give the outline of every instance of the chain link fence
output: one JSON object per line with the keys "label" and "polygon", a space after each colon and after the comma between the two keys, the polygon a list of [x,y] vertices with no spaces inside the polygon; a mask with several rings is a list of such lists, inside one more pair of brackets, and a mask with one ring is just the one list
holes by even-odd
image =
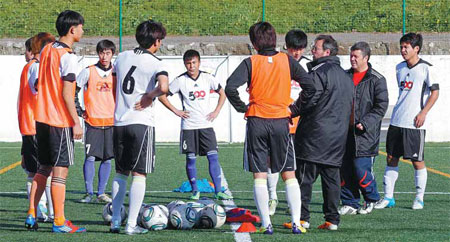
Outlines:
{"label": "chain link fence", "polygon": [[[152,19],[162,22],[170,35],[185,35],[192,36],[215,35],[245,35],[252,24],[258,21],[264,20],[272,23],[280,34],[284,33],[293,28],[299,28],[309,33],[336,32],[402,32],[404,17],[406,31],[435,32],[450,32],[449,20],[450,12],[450,0],[342,0],[338,1],[320,0],[218,0],[214,1],[202,0],[179,0],[175,1],[159,0],[105,0],[101,1],[83,0],[0,0],[0,37],[5,38],[27,37],[42,31],[50,32],[56,35],[55,22],[58,13],[66,9],[71,9],[79,12],[85,17],[85,36],[107,36],[134,35],[135,28],[143,20]],[[403,15],[403,2],[407,4]]]}

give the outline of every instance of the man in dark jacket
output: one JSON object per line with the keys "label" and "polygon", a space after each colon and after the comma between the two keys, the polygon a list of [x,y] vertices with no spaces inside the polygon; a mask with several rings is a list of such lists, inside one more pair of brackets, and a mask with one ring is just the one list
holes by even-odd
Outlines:
{"label": "man in dark jacket", "polygon": [[[382,75],[372,68],[369,62],[370,54],[370,46],[365,42],[358,42],[351,47],[350,59],[352,68],[348,70],[353,80],[355,88],[353,111],[351,117],[347,141],[347,146],[341,171],[341,194],[342,206],[339,210],[340,215],[349,214],[369,214],[373,209],[375,204],[380,198],[377,188],[375,177],[372,172],[373,166],[379,147],[380,132],[382,119],[386,112],[388,105],[388,93],[386,81]],[[361,191],[365,202],[363,206],[359,204]]]}
{"label": "man in dark jacket", "polygon": [[340,62],[337,56],[338,49],[337,42],[329,35],[319,35],[316,39],[312,49],[313,61],[308,64],[311,76],[321,87],[316,89],[320,94],[316,105],[312,107],[303,106],[301,95],[294,105],[290,106],[293,117],[300,115],[301,117],[295,137],[295,146],[297,166],[296,176],[300,184],[302,205],[301,216],[301,224],[305,227],[309,227],[309,205],[311,198],[313,184],[319,175],[321,176],[322,188],[324,201],[323,208],[326,222],[318,227],[322,229],[337,230],[340,219],[338,211],[340,192],[340,178],[339,171],[345,151],[345,147],[352,106],[353,92],[353,83],[350,77],[340,66]]}

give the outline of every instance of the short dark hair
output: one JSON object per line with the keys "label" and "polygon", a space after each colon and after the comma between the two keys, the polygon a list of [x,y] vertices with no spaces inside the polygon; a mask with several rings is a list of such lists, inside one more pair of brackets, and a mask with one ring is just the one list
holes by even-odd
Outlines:
{"label": "short dark hair", "polygon": [[165,38],[166,34],[166,30],[160,22],[156,22],[152,20],[148,20],[139,24],[136,30],[136,32],[135,37],[141,48],[147,49],[151,47],[157,40],[161,40]]}
{"label": "short dark hair", "polygon": [[197,57],[200,62],[200,55],[198,51],[191,49],[189,50],[188,50],[184,53],[183,57],[183,61],[185,62],[190,60],[196,57]]}
{"label": "short dark hair", "polygon": [[318,40],[323,40],[323,47],[322,45],[323,50],[330,50],[330,56],[336,56],[338,52],[338,46],[336,40],[330,35],[320,35],[316,37],[315,42],[320,41]]}
{"label": "short dark hair", "polygon": [[286,47],[292,49],[303,49],[307,47],[307,36],[303,31],[298,29],[293,29],[295,30],[290,30],[286,35],[285,37]]}
{"label": "short dark hair", "polygon": [[403,35],[400,40],[400,44],[405,43],[406,43],[410,44],[412,48],[416,47],[417,46],[419,47],[419,51],[418,52],[419,54],[422,47],[423,42],[423,38],[421,34],[412,33],[408,33],[408,34]]}
{"label": "short dark hair", "polygon": [[81,24],[84,24],[84,20],[83,16],[79,13],[71,10],[65,10],[58,15],[56,22],[56,28],[58,33],[60,37],[63,36],[67,35],[69,31],[72,26],[77,26]]}
{"label": "short dark hair", "polygon": [[360,50],[363,56],[363,57],[368,56],[368,60],[370,59],[371,51],[369,44],[367,42],[361,41],[362,42],[358,42],[353,45],[350,50],[352,51],[359,50]]}
{"label": "short dark hair", "polygon": [[47,44],[55,41],[55,37],[51,34],[47,32],[41,32],[39,33],[33,37],[32,42],[32,53],[36,55],[37,54],[39,54],[42,49]]}
{"label": "short dark hair", "polygon": [[32,50],[32,45],[31,47],[33,37],[30,38],[25,41],[25,45],[26,51],[31,52]]}
{"label": "short dark hair", "polygon": [[106,39],[99,41],[96,47],[96,50],[97,54],[105,50],[111,50],[113,55],[115,52],[116,48],[115,44],[111,41]]}
{"label": "short dark hair", "polygon": [[274,28],[270,23],[266,22],[260,22],[256,23],[250,27],[249,32],[250,39],[254,47],[259,50],[268,49],[272,49],[276,47],[276,33]]}

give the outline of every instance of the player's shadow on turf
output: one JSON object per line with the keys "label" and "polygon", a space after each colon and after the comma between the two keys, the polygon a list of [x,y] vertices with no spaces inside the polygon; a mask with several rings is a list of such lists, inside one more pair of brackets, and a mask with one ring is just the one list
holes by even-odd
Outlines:
{"label": "player's shadow on turf", "polygon": [[21,199],[28,200],[28,198],[27,194],[2,194],[1,196],[0,194],[0,199],[3,198],[8,198]]}

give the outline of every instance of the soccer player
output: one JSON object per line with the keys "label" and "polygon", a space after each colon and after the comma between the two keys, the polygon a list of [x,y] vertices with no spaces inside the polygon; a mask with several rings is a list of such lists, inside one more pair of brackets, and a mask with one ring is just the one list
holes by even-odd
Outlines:
{"label": "soccer player", "polygon": [[[288,32],[285,37],[285,41],[288,55],[292,57],[307,71],[307,67],[306,65],[310,60],[303,56],[304,51],[307,45],[307,35],[302,31],[297,29],[293,29]],[[278,199],[276,190],[279,177],[279,173],[271,173],[269,167],[269,171],[267,176],[269,195],[269,213],[271,216],[275,214],[276,208],[278,204]],[[299,96],[301,90],[300,85],[297,81],[293,80],[291,82],[291,93],[290,95],[293,103]],[[291,138],[292,142],[293,142],[299,119],[299,117],[294,117],[289,125],[289,131]],[[287,213],[291,214],[288,207]],[[291,155],[295,158],[295,153]],[[291,148],[289,151],[293,151]]]}
{"label": "soccer player", "polygon": [[[32,42],[37,38],[36,37],[30,38],[25,42],[25,59],[27,63],[24,67],[21,74],[18,101],[18,115],[19,127],[22,137],[22,148],[21,150],[22,160],[21,164],[27,174],[27,182],[26,182],[28,198],[30,199],[30,194],[32,182],[39,165],[37,154],[37,142],[35,136],[36,132],[34,116],[34,108],[36,101],[36,91],[30,84],[32,80],[37,78],[38,70],[38,57],[33,54]],[[37,207],[37,219],[43,222],[50,221],[51,217],[47,216],[45,211],[46,209],[47,196],[41,196],[41,198]],[[51,203],[51,196],[48,196],[49,203]],[[40,55],[38,51],[36,55]]]}
{"label": "soccer player", "polygon": [[77,58],[71,49],[72,45],[82,39],[84,19],[79,13],[69,10],[60,13],[56,21],[56,26],[60,39],[47,45],[41,50],[38,82],[37,87],[38,93],[35,111],[36,129],[36,135],[38,147],[38,154],[40,166],[33,180],[29,209],[25,225],[30,229],[37,229],[35,205],[45,189],[47,177],[52,173],[51,190],[55,216],[52,231],[60,233],[86,232],[86,229],[75,226],[64,217],[64,209],[66,182],[69,166],[73,164],[74,156],[73,147],[73,139],[81,139],[82,131],[75,107],[74,98],[76,73],[77,69]]}
{"label": "soccer player", "polygon": [[318,87],[317,98],[314,102],[315,106],[309,109],[304,107],[302,96],[290,107],[293,117],[300,115],[301,119],[295,135],[295,149],[298,168],[296,174],[300,183],[302,200],[301,223],[304,227],[309,227],[310,218],[309,205],[311,200],[313,184],[320,174],[324,202],[323,209],[325,216],[325,223],[317,227],[320,229],[337,230],[340,219],[338,209],[340,190],[340,181],[339,168],[342,162],[351,113],[354,87],[352,79],[340,66],[340,62],[337,56],[338,48],[337,42],[329,35],[319,35],[315,40],[312,50],[313,61],[308,64],[310,70],[309,74],[313,77]]}
{"label": "soccer player", "polygon": [[[379,149],[379,144],[381,124],[383,118],[387,110],[389,101],[386,80],[383,76],[374,69],[369,62],[370,56],[370,46],[365,42],[359,42],[352,45],[350,55],[351,69],[346,71],[351,75],[355,86],[353,107],[347,139],[346,150],[342,166],[340,170],[341,178],[341,196],[342,206],[339,210],[339,215],[354,214],[368,214],[372,212],[375,204],[380,198],[377,188],[377,184],[373,172],[373,165]],[[360,197],[360,191],[364,199],[364,203],[362,207],[359,205]]]}
{"label": "soccer player", "polygon": [[392,207],[396,204],[393,195],[396,181],[398,177],[398,162],[400,157],[411,160],[415,173],[415,178],[416,196],[413,202],[412,209],[423,209],[424,205],[423,199],[427,180],[427,171],[425,165],[424,158],[425,130],[424,125],[427,115],[437,100],[439,95],[439,85],[432,65],[419,57],[423,42],[422,35],[414,33],[408,33],[401,37],[400,41],[401,55],[405,61],[400,63],[396,66],[397,80],[399,88],[399,95],[391,117],[391,123],[388,130],[386,145],[387,157],[387,164],[384,175],[384,190],[385,198],[375,205],[375,209],[381,209],[387,207]]}
{"label": "soccer player", "polygon": [[79,201],[83,203],[89,203],[94,201],[93,182],[95,174],[95,160],[101,161],[98,172],[98,185],[97,202],[103,202],[107,203],[112,201],[105,192],[105,188],[109,178],[111,170],[111,160],[114,156],[113,145],[113,131],[115,102],[114,100],[112,70],[111,60],[115,52],[116,47],[112,41],[108,40],[102,40],[97,43],[96,50],[100,60],[96,64],[89,66],[81,71],[77,78],[77,90],[83,89],[83,93],[85,110],[82,110],[80,105],[77,105],[77,114],[85,119],[85,152],[86,156],[83,170],[85,183],[86,195]]}
{"label": "soccer player", "polygon": [[[299,234],[305,231],[298,223],[300,219],[300,192],[299,185],[295,176],[295,158],[291,156],[294,152],[288,150],[294,148],[289,135],[289,120],[290,114],[288,107],[291,102],[290,94],[291,88],[291,80],[301,81],[302,93],[302,101],[305,107],[310,106],[316,91],[316,85],[312,81],[310,77],[295,59],[284,53],[275,51],[276,41],[276,31],[269,22],[258,22],[250,27],[249,32],[251,43],[259,53],[244,60],[231,75],[227,81],[225,92],[230,102],[237,111],[244,113],[247,120],[247,129],[244,153],[244,168],[253,173],[254,181],[254,199],[263,225],[258,231],[265,234],[273,234],[273,227],[271,223],[269,212],[269,196],[267,186],[267,177],[268,167],[273,173],[280,172],[286,184],[286,197],[291,210],[291,218],[293,223],[292,230],[293,234]],[[238,86],[248,84],[250,97],[249,104],[245,104],[239,97]],[[269,156],[270,164],[266,161]]]}
{"label": "soccer player", "polygon": [[[158,98],[164,105],[176,115],[182,118],[181,123],[180,151],[186,155],[186,172],[193,191],[190,200],[197,200],[201,197],[197,187],[196,178],[196,155],[205,156],[206,154],[209,164],[209,172],[214,184],[215,192],[215,198],[221,200],[233,198],[229,195],[221,192],[221,169],[218,158],[218,148],[215,133],[211,123],[217,118],[226,98],[225,93],[218,80],[212,75],[199,70],[200,64],[200,54],[196,51],[191,49],[186,51],[183,56],[183,60],[187,71],[176,78],[170,83],[169,90],[170,95],[178,94],[183,104],[183,110],[179,110],[172,105],[164,94]],[[219,100],[213,112],[209,112],[210,94],[211,89],[219,94]]]}
{"label": "soccer player", "polygon": [[131,172],[133,176],[129,194],[129,212],[128,219],[125,229],[125,233],[130,235],[147,233],[149,231],[137,225],[137,218],[144,198],[146,185],[146,174],[152,172],[155,164],[154,107],[154,99],[159,96],[168,93],[168,73],[160,59],[153,54],[160,48],[162,41],[166,35],[166,31],[161,23],[148,20],[139,24],[136,30],[136,39],[139,44],[138,48],[120,53],[115,61],[113,73],[116,77],[117,82],[116,91],[116,105],[114,119],[114,148],[116,172],[112,187],[113,207],[113,213],[110,232],[119,234],[121,221],[120,211],[123,204],[127,188],[127,178]]}

